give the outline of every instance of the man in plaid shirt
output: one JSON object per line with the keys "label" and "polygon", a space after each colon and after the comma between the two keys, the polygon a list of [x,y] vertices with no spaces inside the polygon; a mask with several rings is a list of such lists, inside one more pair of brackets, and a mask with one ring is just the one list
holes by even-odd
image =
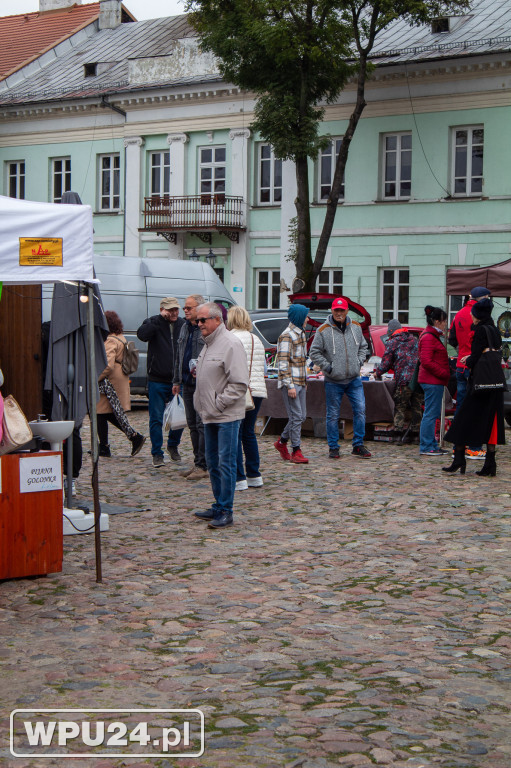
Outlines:
{"label": "man in plaid shirt", "polygon": [[[278,339],[277,352],[278,388],[281,389],[288,417],[288,421],[279,440],[273,444],[284,460],[289,460],[295,463],[308,463],[308,459],[304,457],[300,449],[301,437],[301,426],[306,417],[306,366],[307,352],[304,328],[308,318],[308,308],[300,304],[292,304],[288,310],[289,324]],[[292,453],[290,455],[287,444],[291,440]]]}

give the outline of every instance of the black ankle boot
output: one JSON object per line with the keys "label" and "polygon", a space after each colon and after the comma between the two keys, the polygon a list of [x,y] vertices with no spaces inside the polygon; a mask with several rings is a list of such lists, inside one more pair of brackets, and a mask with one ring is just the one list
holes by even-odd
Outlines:
{"label": "black ankle boot", "polygon": [[486,455],[485,462],[481,470],[476,472],[477,475],[482,476],[489,476],[493,477],[496,476],[496,463],[495,452],[491,452],[487,451]]}
{"label": "black ankle boot", "polygon": [[460,468],[460,474],[464,475],[466,470],[465,448],[463,447],[461,448],[455,448],[453,462],[449,467],[442,467],[442,471],[450,473],[454,473]]}
{"label": "black ankle boot", "polygon": [[111,453],[110,446],[109,444],[100,444],[99,447],[99,456],[102,457],[111,457]]}

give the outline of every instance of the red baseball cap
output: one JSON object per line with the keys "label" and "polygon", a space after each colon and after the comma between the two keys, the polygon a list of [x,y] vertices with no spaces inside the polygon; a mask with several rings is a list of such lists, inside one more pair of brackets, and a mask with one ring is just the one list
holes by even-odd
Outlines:
{"label": "red baseball cap", "polygon": [[349,309],[348,303],[345,298],[339,297],[334,300],[332,304],[332,310],[336,309],[347,310]]}

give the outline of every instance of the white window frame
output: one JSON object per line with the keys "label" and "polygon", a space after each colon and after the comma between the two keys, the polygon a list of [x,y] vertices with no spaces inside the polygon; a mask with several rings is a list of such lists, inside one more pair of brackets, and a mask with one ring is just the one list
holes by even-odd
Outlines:
{"label": "white window frame", "polygon": [[[275,157],[273,149],[269,143],[260,143],[258,146],[258,180],[257,197],[258,205],[263,206],[275,205],[280,206],[282,199],[282,160]],[[263,186],[263,167],[269,167],[269,184]],[[270,149],[270,155],[263,158],[263,151]],[[268,193],[268,199],[263,201],[262,199],[264,191]]]}
{"label": "white window frame", "polygon": [[[382,181],[381,186],[381,195],[383,200],[409,200],[411,197],[412,173],[412,156],[413,148],[411,131],[386,133],[382,135],[382,154],[381,177]],[[395,179],[387,178],[387,159],[391,153],[395,153],[395,167],[396,175]],[[405,152],[410,154],[410,179],[403,178],[403,156]],[[396,149],[389,149],[387,145],[389,139],[396,139]],[[392,195],[387,192],[387,185],[395,184],[395,191]],[[410,138],[410,147],[402,147],[404,137]],[[410,184],[409,192],[403,192],[403,185]]]}
{"label": "white window frame", "polygon": [[[280,269],[265,268],[256,270],[256,309],[280,309]],[[265,303],[260,301],[260,288],[267,288],[267,299]],[[262,282],[263,273],[267,275],[266,282]]]}
{"label": "white window frame", "polygon": [[[120,153],[98,154],[98,174],[99,178],[98,189],[98,210],[111,212],[120,210]],[[104,167],[105,161],[109,161],[109,167]],[[106,191],[104,191],[104,182],[106,182]]]}
{"label": "white window frame", "polygon": [[[51,201],[55,203],[60,203],[64,191],[71,191],[71,157],[67,156],[63,157],[59,157],[51,158]],[[60,179],[60,195],[56,194],[56,184],[58,179]],[[61,162],[62,166],[59,170],[56,165]]]}
{"label": "white window frame", "polygon": [[[10,161],[6,161],[6,177],[7,195],[12,198],[21,199],[25,199],[25,160],[12,160]],[[13,189],[12,188],[14,184],[14,194],[12,194]]]}
{"label": "white window frame", "polygon": [[[453,197],[479,197],[483,195],[484,174],[483,170],[484,166],[484,125],[479,125],[457,126],[451,129],[451,148],[452,162],[451,166],[452,188],[451,193]],[[457,175],[456,163],[457,159],[457,138],[458,134],[465,131],[467,132],[466,154],[465,166],[463,175]],[[482,146],[482,156],[481,173],[476,176],[473,175],[473,151],[476,146]],[[457,182],[461,180],[465,180],[465,191],[456,191]],[[482,141],[474,143],[474,133],[477,131],[482,131]]]}
{"label": "white window frame", "polygon": [[[330,194],[332,184],[335,172],[337,160],[341,147],[343,136],[331,137],[329,145],[324,149],[320,151],[318,158],[317,189],[318,201],[322,202],[326,202]],[[344,199],[345,191],[345,181],[343,177],[339,198],[339,200]]]}
{"label": "white window frame", "polygon": [[[385,325],[393,318],[397,319],[404,325],[409,324],[410,302],[410,271],[408,267],[382,267],[380,271],[380,322]],[[406,289],[406,309],[399,307],[399,300],[402,293],[399,288]],[[388,306],[384,306],[386,288],[390,288],[392,307]],[[401,281],[403,271],[407,273],[407,281]],[[389,274],[385,273],[392,273],[392,278],[389,280]]]}
{"label": "white window frame", "polygon": [[[326,293],[342,295],[343,289],[343,271],[341,267],[333,267],[321,270],[316,282],[316,291],[319,293]],[[340,281],[339,278],[339,274],[340,272]]]}
{"label": "white window frame", "polygon": [[[225,195],[226,190],[227,158],[226,145],[209,145],[198,147],[198,184],[199,194],[204,195],[214,195],[216,194]],[[212,151],[212,161],[203,161],[203,152],[208,150]],[[224,150],[224,160],[217,160],[216,155],[219,150]],[[211,178],[207,179],[203,172],[209,169],[211,170]],[[204,188],[210,184],[210,189]],[[219,173],[223,168],[223,175]]]}
{"label": "white window frame", "polygon": [[466,302],[468,298],[467,294],[463,295],[448,295],[448,327],[450,328],[454,319],[455,315],[462,309]]}
{"label": "white window frame", "polygon": [[149,180],[150,196],[157,196],[162,197],[170,195],[170,151],[168,150],[149,152]]}

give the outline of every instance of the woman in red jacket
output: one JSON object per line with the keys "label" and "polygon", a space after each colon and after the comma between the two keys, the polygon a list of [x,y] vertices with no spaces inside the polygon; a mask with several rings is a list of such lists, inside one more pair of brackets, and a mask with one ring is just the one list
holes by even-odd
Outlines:
{"label": "woman in red jacket", "polygon": [[440,418],[444,386],[448,383],[450,375],[449,361],[446,349],[442,339],[447,327],[447,313],[440,308],[427,305],[425,309],[427,326],[421,335],[419,341],[419,357],[420,363],[418,381],[424,392],[425,401],[424,412],[420,429],[420,455],[431,456],[440,456],[447,452],[440,449],[435,438],[435,428],[436,420]]}

